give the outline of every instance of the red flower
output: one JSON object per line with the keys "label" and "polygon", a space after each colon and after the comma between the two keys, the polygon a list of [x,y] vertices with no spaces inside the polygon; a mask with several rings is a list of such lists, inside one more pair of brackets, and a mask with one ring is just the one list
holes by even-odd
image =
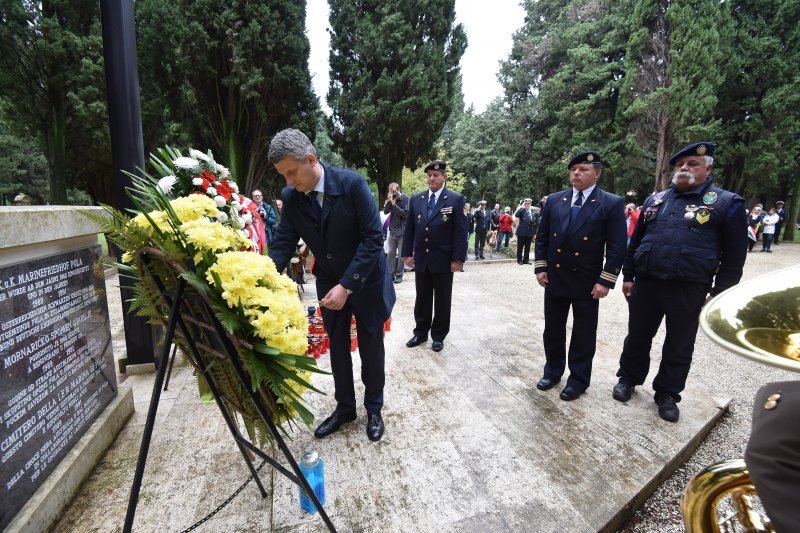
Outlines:
{"label": "red flower", "polygon": [[221,182],[216,185],[217,193],[225,198],[225,200],[229,202],[231,200],[231,196],[232,190],[225,179],[223,178]]}

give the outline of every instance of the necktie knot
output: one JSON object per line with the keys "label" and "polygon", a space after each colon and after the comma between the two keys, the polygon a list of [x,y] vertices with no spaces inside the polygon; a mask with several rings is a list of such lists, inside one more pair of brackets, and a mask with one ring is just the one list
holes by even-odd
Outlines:
{"label": "necktie knot", "polygon": [[435,207],[436,201],[436,197],[434,194],[430,194],[428,205],[428,217],[430,217]]}
{"label": "necktie knot", "polygon": [[582,206],[583,200],[583,195],[582,191],[578,191],[578,194],[576,199],[573,205],[578,207]]}

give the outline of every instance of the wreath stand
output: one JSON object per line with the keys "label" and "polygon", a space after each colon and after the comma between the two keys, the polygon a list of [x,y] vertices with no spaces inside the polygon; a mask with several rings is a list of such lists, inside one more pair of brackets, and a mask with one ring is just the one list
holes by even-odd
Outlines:
{"label": "wreath stand", "polygon": [[[306,479],[272,419],[271,397],[262,384],[254,393],[250,384],[251,380],[239,354],[238,346],[252,348],[249,344],[227,333],[215,315],[208,299],[203,294],[187,295],[185,291],[187,283],[181,275],[188,272],[181,264],[168,258],[157,248],[142,248],[136,255],[138,271],[152,280],[159,293],[158,299],[152,302],[167,319],[162,319],[166,324],[166,335],[158,359],[158,367],[130,494],[123,531],[129,533],[132,528],[161,392],[167,371],[170,348],[177,334],[188,349],[187,359],[206,380],[228,428],[263,497],[267,495],[249,454],[256,455],[304,490],[313,503],[330,532],[335,533],[336,529]],[[264,452],[243,436],[234,420],[237,405],[241,403],[237,398],[222,394],[214,375],[208,371],[210,364],[219,359],[229,360],[238,378],[274,441],[282,453],[291,470]],[[153,269],[152,259],[158,260],[166,265],[173,278],[175,290],[170,292]]]}

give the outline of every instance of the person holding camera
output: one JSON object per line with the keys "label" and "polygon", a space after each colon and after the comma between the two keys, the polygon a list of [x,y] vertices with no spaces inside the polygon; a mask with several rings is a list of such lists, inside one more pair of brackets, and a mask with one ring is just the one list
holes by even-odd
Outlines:
{"label": "person holding camera", "polygon": [[627,244],[630,244],[631,237],[638,221],[639,215],[639,210],[637,210],[635,204],[631,203],[626,205],[625,217],[626,215],[627,237]]}
{"label": "person holding camera", "polygon": [[404,269],[402,251],[403,239],[408,211],[409,196],[401,192],[400,184],[392,182],[388,185],[387,199],[383,208],[383,213],[388,214],[390,218],[387,238],[388,262],[389,270],[394,283],[398,284],[402,282]]}

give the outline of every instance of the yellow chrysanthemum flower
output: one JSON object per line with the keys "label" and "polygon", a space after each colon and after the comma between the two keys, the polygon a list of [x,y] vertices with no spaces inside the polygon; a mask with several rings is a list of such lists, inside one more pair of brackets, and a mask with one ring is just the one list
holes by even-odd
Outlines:
{"label": "yellow chrysanthemum flower", "polygon": [[250,242],[240,232],[225,226],[218,222],[211,221],[205,218],[200,218],[182,223],[180,229],[186,236],[188,241],[199,250],[203,251],[220,252],[232,249],[249,246]]}
{"label": "yellow chrysanthemum flower", "polygon": [[191,194],[184,197],[180,197],[170,201],[170,205],[181,222],[189,222],[204,217],[212,217],[216,218],[219,214],[215,201],[206,195],[195,194]]}
{"label": "yellow chrysanthemum flower", "polygon": [[[161,231],[167,233],[174,233],[173,229],[169,222],[169,217],[164,211],[156,210],[157,211],[152,211],[147,214]],[[142,212],[129,222],[130,225],[136,225],[144,229],[149,230],[153,227],[147,217]]]}
{"label": "yellow chrysanthemum flower", "polygon": [[294,328],[267,339],[267,343],[271,346],[284,352],[289,354],[302,355],[306,352],[308,344],[307,333],[303,331]]}

